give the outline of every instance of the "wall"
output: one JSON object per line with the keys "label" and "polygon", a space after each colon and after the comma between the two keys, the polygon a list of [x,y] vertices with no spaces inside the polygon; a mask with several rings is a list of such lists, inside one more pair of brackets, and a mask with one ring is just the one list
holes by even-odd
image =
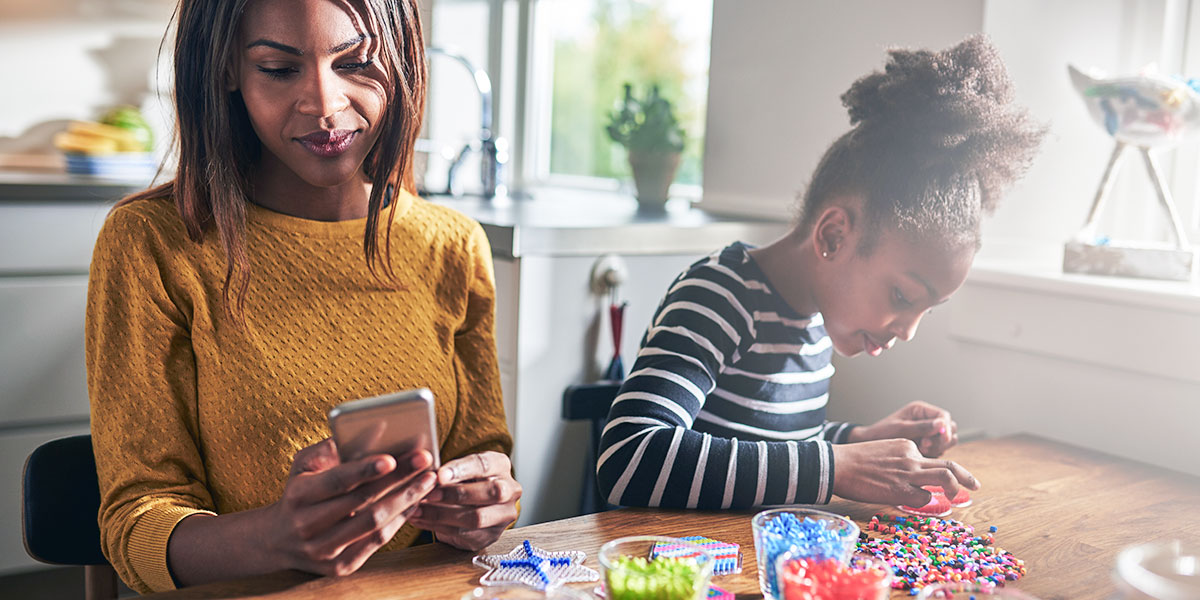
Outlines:
{"label": "wall", "polygon": [[864,0],[817,2],[715,0],[714,5],[706,142],[703,207],[710,210],[775,217],[787,216],[797,192],[801,191],[825,148],[850,126],[839,97],[856,78],[883,66],[887,46],[947,46],[982,28],[984,12],[983,0],[947,0],[912,2],[884,2]]}

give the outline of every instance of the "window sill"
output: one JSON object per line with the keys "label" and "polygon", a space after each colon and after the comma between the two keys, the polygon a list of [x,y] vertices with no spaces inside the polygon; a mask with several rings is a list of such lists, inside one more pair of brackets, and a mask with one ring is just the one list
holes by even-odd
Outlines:
{"label": "window sill", "polygon": [[1021,259],[980,258],[950,307],[950,336],[957,340],[1156,377],[1200,383],[1200,370],[1196,361],[1195,343],[1200,337],[1200,285],[1194,280],[1189,283],[1065,274],[1051,261]]}
{"label": "window sill", "polygon": [[967,282],[1048,295],[1078,298],[1119,305],[1149,307],[1200,315],[1200,279],[1195,278],[1190,282],[1183,282],[1063,273],[1059,264],[1050,265],[1013,260],[984,259],[975,261]]}

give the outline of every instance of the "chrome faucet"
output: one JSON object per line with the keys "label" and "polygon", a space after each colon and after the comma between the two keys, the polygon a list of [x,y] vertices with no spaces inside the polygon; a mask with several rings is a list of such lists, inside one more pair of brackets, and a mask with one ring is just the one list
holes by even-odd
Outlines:
{"label": "chrome faucet", "polygon": [[478,152],[481,158],[480,177],[483,197],[491,198],[506,191],[501,181],[503,165],[507,163],[508,157],[507,141],[495,135],[493,130],[492,109],[492,88],[490,79],[485,70],[476,67],[463,55],[450,49],[438,47],[430,47],[426,49],[427,56],[441,55],[453,60],[465,68],[471,74],[481,100],[481,115],[478,139],[463,146],[457,153],[450,164],[447,175],[446,194],[458,196],[462,193],[456,177],[458,170],[469,153]]}

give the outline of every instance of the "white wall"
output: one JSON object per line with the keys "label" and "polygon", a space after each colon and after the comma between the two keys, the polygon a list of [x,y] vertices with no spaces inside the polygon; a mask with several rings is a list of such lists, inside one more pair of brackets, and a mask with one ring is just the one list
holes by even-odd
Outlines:
{"label": "white wall", "polygon": [[789,216],[796,193],[802,190],[825,148],[850,126],[839,98],[856,78],[883,67],[888,46],[948,46],[983,28],[984,0],[949,0],[906,2],[855,0],[832,2],[797,2],[789,0],[715,0],[714,6],[705,153],[703,206],[709,210],[776,217]]}

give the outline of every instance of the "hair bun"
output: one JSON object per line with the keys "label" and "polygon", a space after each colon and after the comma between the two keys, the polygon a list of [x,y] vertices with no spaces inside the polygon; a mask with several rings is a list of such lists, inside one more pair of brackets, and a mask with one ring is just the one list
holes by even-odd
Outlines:
{"label": "hair bun", "polygon": [[1003,63],[996,50],[983,35],[975,35],[944,51],[892,49],[884,72],[877,71],[857,80],[841,98],[844,105],[848,108],[852,124],[868,126],[900,125],[904,123],[933,117],[950,118],[977,114],[980,107],[1001,108],[1012,100],[1012,86]]}
{"label": "hair bun", "polygon": [[1013,86],[999,53],[983,34],[976,34],[947,49],[940,51],[897,49],[890,50],[886,68],[858,79],[841,98],[848,111],[857,136],[865,143],[882,141],[895,150],[921,161],[915,168],[964,174],[981,174],[986,210],[992,209],[995,189],[1000,181],[1014,179],[1031,158],[1041,134],[1024,111],[1013,104]]}

